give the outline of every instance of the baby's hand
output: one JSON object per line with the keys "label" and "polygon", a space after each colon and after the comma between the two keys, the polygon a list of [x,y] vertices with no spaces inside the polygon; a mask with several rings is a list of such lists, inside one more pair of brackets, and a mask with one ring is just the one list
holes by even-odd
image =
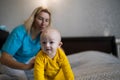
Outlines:
{"label": "baby's hand", "polygon": [[28,64],[26,65],[28,65],[28,69],[32,69],[34,66],[35,58],[36,57],[32,58]]}

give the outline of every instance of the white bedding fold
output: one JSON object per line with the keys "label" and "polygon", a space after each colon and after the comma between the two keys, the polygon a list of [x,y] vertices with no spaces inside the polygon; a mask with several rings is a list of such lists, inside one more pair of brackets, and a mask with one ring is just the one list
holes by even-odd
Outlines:
{"label": "white bedding fold", "polygon": [[87,51],[79,53],[73,55],[69,55],[68,58],[72,67],[73,71],[75,75],[75,80],[120,80],[120,60],[117,58],[111,55],[107,54],[103,52],[95,51]]}

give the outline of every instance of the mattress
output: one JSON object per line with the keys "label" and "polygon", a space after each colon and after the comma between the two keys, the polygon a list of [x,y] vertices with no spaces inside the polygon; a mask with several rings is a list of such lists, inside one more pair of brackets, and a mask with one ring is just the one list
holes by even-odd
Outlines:
{"label": "mattress", "polygon": [[72,55],[69,55],[68,58],[70,62],[71,66],[75,76],[75,80],[120,80],[120,60],[114,56],[103,52],[97,51],[83,51],[85,52],[76,53]]}

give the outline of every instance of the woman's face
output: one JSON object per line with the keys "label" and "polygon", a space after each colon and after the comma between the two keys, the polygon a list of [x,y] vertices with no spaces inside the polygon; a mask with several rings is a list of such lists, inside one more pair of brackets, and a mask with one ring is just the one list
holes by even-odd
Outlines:
{"label": "woman's face", "polygon": [[47,27],[49,26],[50,21],[50,17],[48,13],[46,12],[42,12],[44,11],[41,12],[35,17],[34,22],[34,27],[38,30],[42,31]]}

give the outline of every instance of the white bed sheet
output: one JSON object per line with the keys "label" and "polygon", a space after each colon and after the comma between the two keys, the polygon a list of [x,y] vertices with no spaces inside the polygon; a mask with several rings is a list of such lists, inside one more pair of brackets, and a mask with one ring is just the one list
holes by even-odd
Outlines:
{"label": "white bed sheet", "polygon": [[75,53],[77,54],[69,55],[68,58],[69,60],[75,76],[75,80],[120,80],[120,60],[112,55],[104,53],[105,52],[95,51],[84,51],[86,52]]}

